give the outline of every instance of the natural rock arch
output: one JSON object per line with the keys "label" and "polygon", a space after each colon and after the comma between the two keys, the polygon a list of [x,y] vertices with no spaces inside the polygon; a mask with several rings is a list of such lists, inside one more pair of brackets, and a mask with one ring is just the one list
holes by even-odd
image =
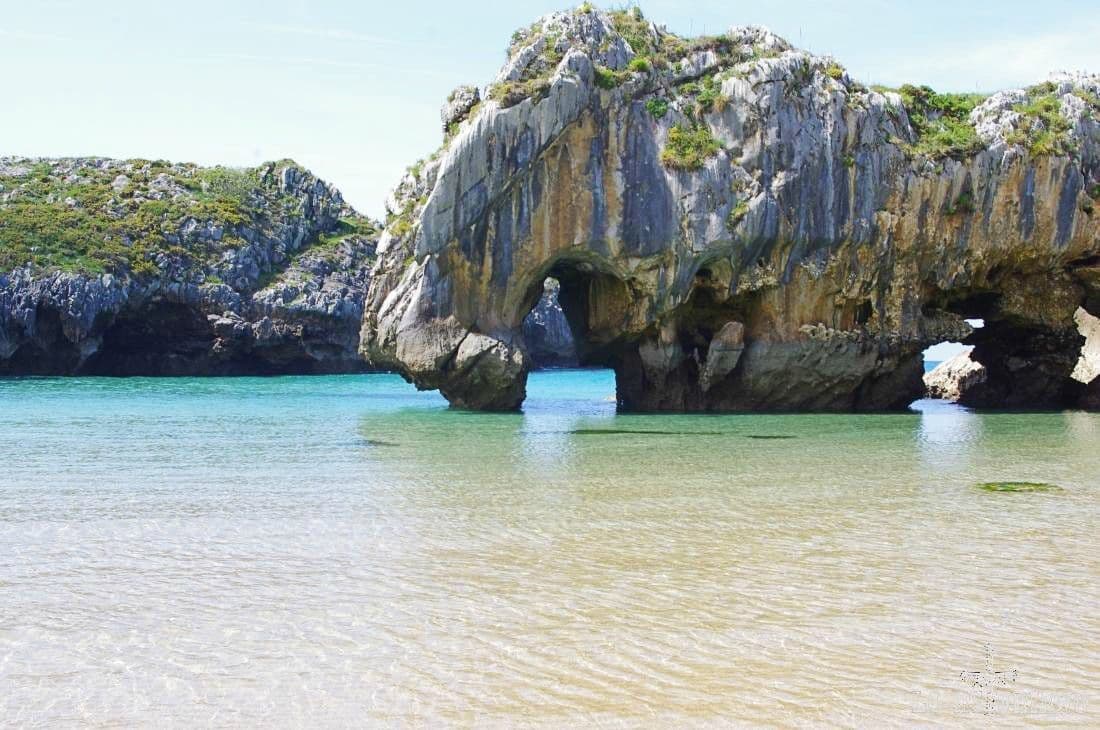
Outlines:
{"label": "natural rock arch", "polygon": [[[1078,396],[1069,379],[1083,342],[1072,321],[1078,306],[1095,307],[1100,289],[1100,237],[1091,202],[1100,195],[1100,109],[1090,107],[1100,89],[1099,77],[1063,76],[1040,88],[999,94],[981,103],[964,123],[974,140],[948,149],[932,148],[922,134],[940,122],[936,96],[873,92],[851,80],[834,60],[806,55],[761,28],[737,28],[720,37],[687,43],[634,15],[581,10],[548,16],[520,34],[487,100],[444,110],[451,139],[436,158],[413,169],[388,203],[392,216],[381,241],[362,331],[362,351],[375,366],[395,368],[422,388],[438,388],[456,406],[510,410],[522,403],[528,368],[521,325],[549,274],[562,280],[563,303],[585,359],[615,368],[620,405],[635,410],[870,410],[902,408],[921,395],[921,352],[932,343],[969,336],[967,305],[980,301],[988,326],[977,346],[998,360],[992,380],[1006,405],[1064,405]],[[1017,111],[1040,94],[1048,114],[1034,120]],[[1044,138],[1037,131],[1052,119],[1051,103],[1064,123]]]}

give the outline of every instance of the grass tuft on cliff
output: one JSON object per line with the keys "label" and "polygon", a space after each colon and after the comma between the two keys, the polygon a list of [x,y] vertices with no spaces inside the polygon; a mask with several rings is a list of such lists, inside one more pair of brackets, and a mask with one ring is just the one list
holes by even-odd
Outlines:
{"label": "grass tuft on cliff", "polygon": [[970,121],[970,114],[986,97],[979,94],[963,94],[939,93],[927,86],[904,85],[898,90],[916,138],[908,150],[913,154],[935,159],[946,158],[962,159],[980,150],[983,146],[975,128]]}
{"label": "grass tuft on cliff", "polygon": [[661,163],[672,170],[696,170],[702,168],[707,160],[715,156],[721,149],[721,144],[713,135],[708,127],[701,125],[690,127],[676,124],[669,130],[667,143],[661,154]]}
{"label": "grass tuft on cliff", "polygon": [[1056,92],[1055,84],[1046,83],[1027,88],[1027,101],[1012,108],[1021,115],[1015,130],[1005,138],[1007,142],[1024,147],[1034,156],[1052,156],[1072,154],[1075,150],[1070,135],[1073,127],[1062,111],[1062,103]]}
{"label": "grass tuft on cliff", "polygon": [[372,221],[364,217],[356,216],[340,218],[334,230],[318,234],[314,243],[308,248],[312,252],[319,252],[333,249],[350,238],[361,237],[372,238],[377,236],[380,232],[377,225]]}

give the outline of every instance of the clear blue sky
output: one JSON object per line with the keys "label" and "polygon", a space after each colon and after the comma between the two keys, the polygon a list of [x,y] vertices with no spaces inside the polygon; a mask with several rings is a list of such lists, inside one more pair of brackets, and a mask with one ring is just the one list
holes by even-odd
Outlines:
{"label": "clear blue sky", "polygon": [[[434,150],[441,141],[437,109],[449,90],[459,83],[487,84],[500,66],[511,32],[543,14],[569,5],[525,0],[494,4],[467,2],[353,2],[349,0],[190,0],[182,3],[145,0],[0,0],[0,68],[4,68],[4,111],[0,118],[0,154],[57,155],[91,154],[244,165],[290,156],[341,187],[349,200],[364,212],[380,217],[384,197],[410,163]],[[933,0],[913,4],[896,0],[654,1],[641,4],[648,16],[682,34],[717,33],[734,24],[763,24],[809,50],[836,55],[859,79],[877,83],[920,82],[946,90],[991,90],[1033,82],[1058,68],[1100,70],[1100,1],[1086,0],[972,2]]]}

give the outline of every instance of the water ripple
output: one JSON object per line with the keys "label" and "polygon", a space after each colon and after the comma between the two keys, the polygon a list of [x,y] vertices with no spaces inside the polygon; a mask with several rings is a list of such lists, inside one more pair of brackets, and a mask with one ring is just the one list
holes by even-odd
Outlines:
{"label": "water ripple", "polygon": [[[604,399],[613,385],[605,374],[559,373],[531,378],[532,399],[522,415],[462,414],[388,376],[219,380],[0,380],[0,717],[11,726],[99,725],[346,726],[351,724],[537,726],[873,725],[1098,724],[1100,557],[1099,417],[1083,414],[978,414],[944,406],[895,416],[617,416]],[[991,690],[998,715],[986,715],[988,697],[959,679],[964,671],[1016,671],[1012,686]],[[994,494],[973,485],[996,480],[1050,482],[1066,488],[1061,494]]]}

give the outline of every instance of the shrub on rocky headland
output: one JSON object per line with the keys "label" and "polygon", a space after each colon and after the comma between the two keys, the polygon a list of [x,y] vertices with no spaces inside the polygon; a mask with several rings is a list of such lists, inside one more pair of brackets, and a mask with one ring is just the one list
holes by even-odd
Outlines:
{"label": "shrub on rocky headland", "polygon": [[88,158],[53,160],[6,158],[0,164],[0,272],[28,265],[36,269],[149,277],[164,275],[193,279],[211,275],[230,281],[234,251],[289,230],[294,250],[352,235],[373,235],[376,226],[346,206],[339,194],[323,184],[303,195],[294,182],[312,176],[289,160],[247,169],[174,164],[161,161]]}

